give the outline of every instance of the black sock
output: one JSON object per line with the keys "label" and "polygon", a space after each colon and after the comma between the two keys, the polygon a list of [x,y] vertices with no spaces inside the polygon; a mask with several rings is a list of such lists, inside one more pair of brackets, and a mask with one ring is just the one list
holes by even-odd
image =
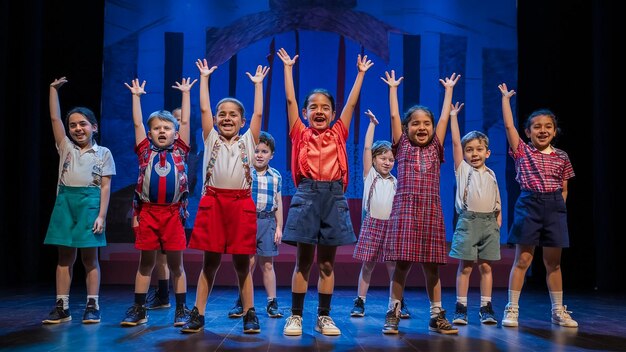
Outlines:
{"label": "black sock", "polygon": [[292,310],[292,315],[297,315],[302,316],[303,311],[304,301],[306,293],[298,293],[292,292],[292,305],[291,312]]}
{"label": "black sock", "polygon": [[135,293],[135,299],[134,303],[138,305],[144,306],[146,302],[147,293]]}
{"label": "black sock", "polygon": [[186,292],[182,292],[184,293],[175,293],[176,307],[181,306],[186,304]]}
{"label": "black sock", "polygon": [[168,298],[169,296],[169,280],[158,280],[158,292],[159,298],[164,299]]}
{"label": "black sock", "polygon": [[330,312],[331,308],[330,309],[331,304],[332,294],[328,294],[318,293],[319,304],[318,305],[318,316],[328,316]]}

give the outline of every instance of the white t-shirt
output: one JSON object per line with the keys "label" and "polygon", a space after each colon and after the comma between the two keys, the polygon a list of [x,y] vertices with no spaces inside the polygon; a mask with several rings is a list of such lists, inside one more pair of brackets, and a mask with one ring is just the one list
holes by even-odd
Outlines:
{"label": "white t-shirt", "polygon": [[108,148],[101,146],[94,142],[90,149],[83,151],[66,136],[61,144],[57,146],[60,157],[58,176],[58,185],[77,187],[101,187],[101,177],[106,176],[111,176],[116,174],[115,165],[111,152]]}
{"label": "white t-shirt", "polygon": [[[395,194],[396,193],[397,181],[396,177],[390,174],[387,178],[383,178],[376,170],[373,166],[372,166],[364,179],[363,199],[362,208],[365,214],[368,209],[368,201],[370,202],[369,209],[371,218],[385,220],[389,219]],[[369,200],[369,195],[372,184],[377,177],[377,179],[371,200]]]}

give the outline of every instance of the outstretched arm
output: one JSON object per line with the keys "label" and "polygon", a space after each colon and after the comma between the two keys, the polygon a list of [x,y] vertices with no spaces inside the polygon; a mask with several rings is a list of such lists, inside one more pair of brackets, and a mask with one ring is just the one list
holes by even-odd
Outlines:
{"label": "outstretched arm", "polygon": [[259,138],[261,129],[263,109],[263,81],[269,71],[269,67],[267,66],[258,65],[255,75],[253,77],[248,71],[246,73],[254,85],[255,90],[254,95],[254,108],[252,116],[250,123],[250,129],[256,145],[259,143]]}
{"label": "outstretched arm", "polygon": [[50,84],[49,93],[49,107],[53,133],[56,146],[59,146],[65,138],[66,136],[65,128],[61,117],[60,106],[58,95],[58,89],[66,83],[68,82],[65,76],[60,78],[56,79]]}
{"label": "outstretched arm", "polygon": [[403,77],[396,79],[395,74],[395,70],[391,70],[391,72],[385,71],[385,77],[380,77],[389,87],[389,100],[391,121],[392,139],[392,144],[394,145],[398,143],[401,137],[402,133],[402,125],[401,121],[399,108],[397,90],[398,92],[398,87],[402,81]]}
{"label": "outstretched arm", "polygon": [[197,79],[192,81],[189,77],[186,79],[182,78],[182,83],[177,82],[171,87],[181,91],[182,95],[181,110],[181,118],[178,132],[180,137],[185,144],[190,145],[190,129],[191,131],[190,122],[190,91],[193,86],[197,81]]}
{"label": "outstretched arm", "polygon": [[213,117],[210,105],[209,82],[209,78],[211,74],[218,67],[216,66],[209,67],[206,59],[201,60],[199,58],[196,63],[200,73],[200,100],[201,118],[203,134],[203,140],[205,140],[213,128]]}
{"label": "outstretched arm", "polygon": [[284,80],[288,114],[289,126],[289,131],[290,133],[294,125],[299,118],[299,114],[297,100],[295,94],[294,84],[293,79],[293,67],[299,55],[295,55],[292,59],[283,47],[277,53],[279,57],[283,62],[284,66]]}
{"label": "outstretched arm", "polygon": [[363,177],[366,177],[373,164],[372,163],[372,159],[373,161],[371,150],[373,142],[374,136],[375,128],[379,123],[374,114],[368,109],[365,113],[369,118],[369,124],[365,135],[364,142],[363,157],[362,155],[363,163]]}
{"label": "outstretched arm", "polygon": [[457,103],[450,106],[450,124],[451,134],[453,149],[454,169],[456,170],[463,160],[463,156],[464,154],[461,142],[461,138],[459,126],[458,121],[458,114],[464,105],[464,103]]}
{"label": "outstretched arm", "polygon": [[519,143],[520,137],[514,122],[513,115],[510,103],[510,98],[517,93],[513,90],[509,91],[505,83],[498,85],[502,95],[502,106],[503,120],[508,142],[512,150],[517,150]]}
{"label": "outstretched arm", "polygon": [[369,61],[366,54],[362,58],[360,53],[357,58],[357,64],[358,72],[354,83],[346,103],[341,113],[340,118],[346,129],[349,129],[350,124],[352,119],[354,110],[356,106],[360,93],[365,73],[374,63],[370,59]]}
{"label": "outstretched arm", "polygon": [[446,134],[448,124],[448,120],[450,115],[450,109],[452,101],[453,91],[454,87],[458,81],[461,76],[454,73],[449,77],[444,78],[446,79],[439,79],[440,83],[445,87],[445,93],[444,100],[440,117],[437,123],[435,132],[442,146],[443,145]]}
{"label": "outstretched arm", "polygon": [[146,82],[145,80],[139,85],[139,79],[135,78],[137,79],[132,80],[132,86],[124,83],[127,88],[129,89],[132,94],[132,112],[135,135],[136,145],[137,145],[146,138],[146,132],[145,127],[143,123],[142,111],[141,106],[141,95],[146,94],[145,87]]}

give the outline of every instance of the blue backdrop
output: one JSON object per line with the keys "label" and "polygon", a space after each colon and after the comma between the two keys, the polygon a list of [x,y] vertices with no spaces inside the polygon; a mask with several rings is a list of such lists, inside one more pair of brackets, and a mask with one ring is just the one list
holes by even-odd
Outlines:
{"label": "blue backdrop", "polygon": [[[438,80],[455,72],[463,76],[455,88],[454,101],[464,102],[465,106],[460,116],[461,134],[476,129],[488,133],[492,153],[486,164],[497,174],[504,208],[508,202],[507,188],[516,186],[511,171],[501,116],[499,82],[505,82],[514,90],[517,86],[517,53],[516,4],[515,0],[456,1],[374,0],[370,1],[344,0],[330,1],[312,0],[224,1],[210,0],[158,1],[138,0],[133,2],[107,1],[105,5],[105,24],[101,140],[113,153],[117,167],[106,235],[110,242],[134,242],[130,226],[132,192],[137,178],[137,159],[134,153],[134,134],[132,124],[131,95],[123,83],[136,78],[147,81],[142,106],[145,118],[154,110],[171,109],[180,106],[180,92],[169,87],[182,77],[198,78],[195,60],[205,58],[218,68],[211,77],[210,91],[213,104],[225,96],[234,96],[243,102],[248,112],[252,110],[253,86],[244,72],[253,73],[257,65],[269,65],[271,70],[265,81],[264,129],[276,137],[276,155],[270,164],[282,173],[284,195],[292,195],[294,190],[289,167],[290,155],[285,108],[282,62],[274,53],[283,46],[291,55],[300,54],[295,72],[296,90],[299,101],[313,88],[321,87],[330,90],[336,98],[338,115],[354,81],[357,53],[367,54],[375,65],[367,72],[351,128],[348,143],[350,181],[347,198],[360,199],[362,195],[361,161],[362,143],[368,120],[363,112],[370,108],[381,121],[374,139],[390,139],[388,94],[386,84],[379,79],[385,71],[393,69],[405,78],[399,90],[401,112],[416,103],[430,107],[438,118],[444,91]],[[189,165],[192,187],[187,228],[192,228],[202,183],[202,148],[198,85],[192,89],[192,150]],[[453,237],[455,179],[449,134],[445,142],[445,162],[442,166],[441,193],[448,241]],[[507,215],[504,211],[501,241],[506,243]]]}

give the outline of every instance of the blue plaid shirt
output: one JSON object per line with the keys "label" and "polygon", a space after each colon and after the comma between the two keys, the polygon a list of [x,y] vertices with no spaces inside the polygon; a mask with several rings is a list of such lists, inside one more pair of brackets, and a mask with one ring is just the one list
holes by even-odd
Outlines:
{"label": "blue plaid shirt", "polygon": [[256,169],[252,168],[251,172],[252,178],[252,197],[255,202],[257,212],[265,211],[270,212],[274,211],[278,208],[277,199],[281,192],[282,178],[279,172],[275,169],[269,166],[266,172],[264,175],[258,175]]}

